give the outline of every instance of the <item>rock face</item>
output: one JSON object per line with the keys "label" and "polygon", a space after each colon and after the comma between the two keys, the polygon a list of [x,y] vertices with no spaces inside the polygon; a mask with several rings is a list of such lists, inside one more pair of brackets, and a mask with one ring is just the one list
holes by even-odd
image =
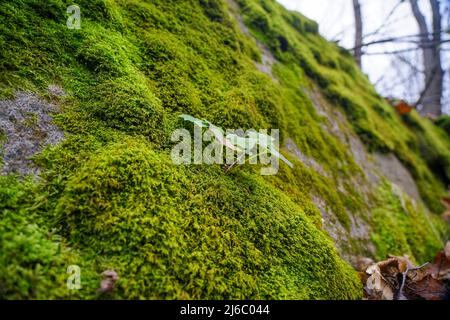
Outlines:
{"label": "rock face", "polygon": [[[383,181],[389,181],[403,203],[403,193],[418,203],[422,202],[416,183],[410,173],[394,154],[370,153],[359,137],[350,129],[351,125],[344,114],[330,104],[318,88],[314,87],[307,89],[302,89],[310,99],[317,113],[327,119],[323,127],[329,134],[338,138],[348,149],[350,155],[364,173],[364,178],[354,177],[353,183],[358,186],[358,191],[368,203],[371,194],[375,193]],[[334,242],[340,253],[347,261],[356,266],[362,255],[368,255],[375,257],[376,249],[371,240],[370,210],[372,209],[369,203],[368,208],[354,213],[348,213],[351,226],[348,230],[344,227],[326,202],[316,193],[309,196],[322,215],[323,225]],[[234,17],[241,32],[255,41],[260,52],[262,61],[254,63],[258,70],[270,76],[273,81],[279,83],[272,70],[277,61],[267,46],[253,36],[241,15],[239,7],[235,0],[227,0],[230,10],[230,14]],[[285,150],[307,167],[324,177],[330,178],[333,173],[324,169],[322,165],[315,159],[304,154],[292,138],[287,138],[284,145]]]}
{"label": "rock face", "polygon": [[421,200],[420,195],[418,191],[417,186],[411,174],[405,167],[398,159],[395,155],[391,154],[385,154],[375,153],[374,156],[376,165],[384,176],[388,178],[391,182],[395,184],[404,192],[410,197],[416,201],[420,202]]}
{"label": "rock face", "polygon": [[[349,130],[350,126],[345,116],[338,110],[330,105],[317,89],[305,90],[318,114],[327,118],[323,128],[336,137],[347,146],[349,152],[364,174],[364,178],[355,177],[354,183],[358,186],[358,191],[368,201],[370,194],[375,192],[384,179],[393,184],[394,190],[401,199],[404,193],[416,202],[421,203],[421,199],[415,182],[410,173],[394,154],[386,154],[376,153],[370,154],[359,137]],[[370,221],[370,209],[356,212],[350,216],[351,226],[348,231],[342,226],[332,211],[319,195],[315,194],[311,196],[314,203],[321,212],[325,229],[334,241],[342,256],[356,267],[361,259],[361,254],[375,256],[376,250],[370,238],[372,227],[368,221]],[[306,166],[311,168],[320,175],[329,177],[331,173],[326,171],[315,159],[306,156],[301,152],[292,139],[287,139],[285,146],[286,150],[298,159]],[[351,243],[358,243],[358,248],[353,247]]]}
{"label": "rock face", "polygon": [[230,13],[236,20],[239,28],[242,33],[251,38],[255,41],[260,52],[261,58],[261,62],[255,62],[255,65],[258,70],[266,74],[271,77],[273,81],[278,82],[272,71],[272,66],[276,63],[276,59],[272,53],[266,45],[257,39],[253,37],[250,31],[244,22],[242,17],[239,12],[239,7],[235,0],[227,0],[228,6],[229,4]]}
{"label": "rock face", "polygon": [[[58,111],[56,106],[45,101],[37,96],[36,94],[24,92],[17,92],[15,98],[10,100],[0,100],[0,132],[4,135],[2,150],[3,166],[1,170],[1,174],[7,174],[14,173],[19,175],[38,174],[39,168],[35,167],[30,158],[48,145],[54,145],[60,142],[64,137],[63,132],[53,123],[51,115]],[[64,92],[56,87],[51,87],[54,94],[60,95]]]}
{"label": "rock face", "polygon": [[[441,197],[445,190],[438,175],[450,168],[450,143],[435,126],[413,112],[404,119],[377,93],[346,50],[320,37],[317,24],[296,12],[287,11],[274,0],[121,1],[78,0],[82,15],[81,30],[66,29],[66,5],[61,1],[8,0],[0,3],[0,141],[2,148],[0,187],[0,298],[62,299],[95,298],[103,294],[120,299],[362,299],[362,285],[352,265],[361,269],[371,257],[376,262],[391,254],[405,255],[424,262],[441,249],[446,223],[430,213],[442,211]],[[206,120],[226,129],[279,129],[281,152],[294,166],[281,165],[276,176],[262,176],[258,166],[245,162],[226,172],[220,164],[176,165],[170,155],[174,147],[172,136],[180,129],[192,130],[192,125],[180,120],[182,114]],[[82,290],[68,292],[65,281],[68,264],[81,267]],[[41,179],[22,179],[15,177],[40,174]],[[39,159],[40,168],[36,168],[33,156]],[[42,87],[49,85],[47,94],[42,94]],[[446,170],[436,170],[436,164],[441,164]]]}

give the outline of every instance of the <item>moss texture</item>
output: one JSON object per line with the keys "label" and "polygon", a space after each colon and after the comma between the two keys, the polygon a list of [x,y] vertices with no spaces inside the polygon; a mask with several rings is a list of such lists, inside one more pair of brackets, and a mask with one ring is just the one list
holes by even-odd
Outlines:
{"label": "moss texture", "polygon": [[[436,214],[443,210],[440,201],[449,171],[449,140],[441,129],[413,114],[407,122],[399,118],[358,70],[349,53],[319,37],[315,23],[296,13],[289,12],[271,0],[237,1],[242,15],[253,36],[268,47],[279,62],[272,68],[278,82],[254,67],[261,55],[255,40],[242,32],[226,0],[151,0],[79,0],[82,18],[80,31],[66,28],[66,1],[13,0],[0,5],[0,98],[10,97],[14,90],[30,90],[50,99],[45,89],[51,84],[59,84],[68,94],[58,102],[63,110],[54,120],[68,135],[60,146],[48,148],[33,160],[43,168],[40,180],[0,177],[1,203],[0,297],[5,298],[99,298],[97,291],[102,271],[113,267],[121,277],[111,298],[228,298],[359,299],[363,294],[357,275],[339,256],[331,240],[322,228],[320,212],[310,199],[312,194],[320,195],[346,229],[351,227],[350,215],[371,208],[351,182],[356,177],[365,178],[344,144],[323,129],[323,121],[302,88],[318,86],[333,105],[345,112],[353,128],[370,150],[395,153],[414,175],[427,206]],[[175,167],[170,160],[170,132],[181,125],[177,118],[180,113],[187,113],[227,128],[279,128],[283,140],[291,137],[304,154],[317,160],[328,174],[324,176],[293,158],[294,170],[283,166],[276,177],[261,177],[255,167],[243,166],[226,175],[219,166]],[[409,218],[403,218],[390,190],[384,187],[389,197],[379,197],[373,217],[374,239],[380,257],[388,253],[406,251],[419,260],[428,257],[439,243],[444,227],[430,235],[423,225],[424,238],[414,236],[415,221],[426,221],[432,230],[441,226],[423,208]],[[70,291],[65,288],[66,269],[71,263],[82,267],[82,290]],[[391,239],[391,231],[401,223],[400,239]]]}
{"label": "moss texture", "polygon": [[382,261],[389,255],[397,255],[401,256],[406,254],[419,263],[430,261],[434,258],[434,252],[437,252],[443,243],[439,240],[446,233],[446,227],[445,222],[440,220],[436,217],[428,216],[424,208],[419,204],[412,202],[405,194],[386,183],[378,189],[378,207],[372,212],[373,216],[372,222],[374,226],[374,230],[371,236],[373,242],[377,249],[377,258]]}
{"label": "moss texture", "polygon": [[445,130],[450,137],[450,116],[445,115],[440,117],[434,122],[438,125],[438,126]]}

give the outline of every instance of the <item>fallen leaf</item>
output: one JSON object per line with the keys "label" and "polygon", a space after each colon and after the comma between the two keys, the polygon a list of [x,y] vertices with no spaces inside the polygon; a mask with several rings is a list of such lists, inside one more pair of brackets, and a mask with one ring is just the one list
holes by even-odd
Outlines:
{"label": "fallen leaf", "polygon": [[380,266],[376,264],[369,267],[365,272],[370,275],[366,282],[366,286],[369,291],[373,291],[378,296],[380,296],[381,300],[394,300],[394,294],[392,289],[381,273]]}
{"label": "fallen leaf", "polygon": [[115,286],[115,284],[119,278],[117,272],[113,270],[107,270],[102,273],[103,279],[100,284],[100,288],[98,289],[100,293],[108,293],[112,292]]}
{"label": "fallen leaf", "polygon": [[405,291],[405,295],[410,299],[440,300],[446,299],[448,293],[446,288],[444,284],[440,281],[436,279],[430,274],[429,274],[420,281],[412,281],[406,286]]}
{"label": "fallen leaf", "polygon": [[354,265],[356,270],[362,272],[363,272],[368,269],[367,268],[373,264],[374,264],[374,261],[372,259],[364,257],[357,257],[355,262]]}
{"label": "fallen leaf", "polygon": [[430,267],[430,272],[433,276],[435,278],[439,280],[450,280],[450,259],[446,257],[446,252],[442,251],[437,254],[434,264]]}

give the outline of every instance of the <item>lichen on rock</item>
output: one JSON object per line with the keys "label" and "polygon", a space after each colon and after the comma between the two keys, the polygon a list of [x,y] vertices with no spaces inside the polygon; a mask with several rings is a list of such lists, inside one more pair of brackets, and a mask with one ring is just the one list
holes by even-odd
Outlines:
{"label": "lichen on rock", "polygon": [[0,100],[0,130],[4,135],[1,151],[3,167],[0,173],[5,174],[15,173],[22,176],[30,174],[38,174],[39,168],[33,165],[31,157],[39,152],[46,146],[51,145],[55,145],[64,139],[64,133],[55,125],[51,116],[59,110],[56,106],[43,100],[35,94],[24,92],[16,92],[15,98],[10,100]]}

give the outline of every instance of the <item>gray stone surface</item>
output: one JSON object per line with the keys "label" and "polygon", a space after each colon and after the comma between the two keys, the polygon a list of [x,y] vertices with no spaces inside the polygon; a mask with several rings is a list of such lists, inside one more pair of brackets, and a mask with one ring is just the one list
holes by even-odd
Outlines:
{"label": "gray stone surface", "polygon": [[[353,183],[369,205],[371,201],[368,195],[376,191],[384,177],[393,184],[393,190],[397,190],[400,200],[403,201],[403,193],[410,197],[413,201],[421,201],[417,186],[411,174],[399,160],[392,154],[369,153],[360,139],[352,130],[344,114],[338,109],[329,104],[317,88],[303,90],[311,100],[318,114],[327,119],[322,126],[326,131],[340,140],[349,150],[353,158],[364,173],[364,178],[355,175]],[[358,264],[358,254],[373,256],[375,249],[370,239],[371,227],[362,217],[370,218],[371,212],[359,212],[355,214],[349,214],[351,226],[349,231],[345,230],[324,202],[316,196],[311,198],[322,213],[325,228],[335,243],[342,256],[348,261],[354,265]],[[361,248],[353,248],[351,243],[361,243]]]}
{"label": "gray stone surface", "polygon": [[[371,194],[376,191],[384,177],[393,183],[394,188],[398,188],[414,200],[421,201],[415,181],[407,170],[394,155],[371,154],[366,149],[362,141],[355,133],[342,111],[328,103],[318,88],[298,88],[305,92],[313,103],[317,113],[327,119],[321,124],[323,129],[336,138],[347,147],[356,164],[362,169],[363,175],[358,172],[351,178],[352,183],[357,187],[360,194],[368,205],[372,205]],[[318,194],[311,194],[311,199],[322,214],[323,226],[335,243],[341,255],[348,261],[354,265],[359,265],[362,255],[374,256],[375,248],[370,238],[371,226],[367,222],[371,214],[370,210],[349,214],[350,222],[350,227],[347,231],[341,224],[326,202]],[[316,160],[303,154],[292,139],[287,139],[284,146],[286,151],[293,155],[305,165],[313,169],[322,176],[331,176]],[[262,59],[260,63],[255,63],[257,68],[268,75],[275,81],[277,81],[272,72],[272,68],[276,61],[270,50],[256,39],[254,39],[260,50]],[[239,8],[234,0],[228,0],[230,12],[235,18],[242,33],[253,38],[239,13]],[[347,192],[339,180],[337,189],[342,192]],[[356,248],[355,243],[359,244]]]}
{"label": "gray stone surface", "polygon": [[272,67],[276,62],[276,60],[272,53],[267,46],[252,36],[248,28],[243,21],[242,17],[239,13],[239,7],[237,3],[233,0],[227,0],[231,13],[231,15],[235,18],[240,29],[243,34],[251,38],[255,41],[257,45],[260,50],[261,56],[261,62],[255,62],[255,66],[256,66],[258,70],[268,75],[276,82],[279,80],[273,75],[272,71]]}
{"label": "gray stone surface", "polygon": [[[10,100],[0,100],[0,132],[4,138],[1,147],[2,166],[0,169],[0,174],[4,175],[14,173],[22,176],[30,174],[38,175],[39,171],[30,158],[48,145],[54,145],[61,141],[64,137],[63,132],[53,123],[51,115],[58,111],[56,106],[45,101],[33,93],[17,92],[15,98]],[[55,87],[49,88],[50,94],[63,94],[62,90]]]}
{"label": "gray stone surface", "polygon": [[304,164],[304,165],[313,169],[318,173],[323,176],[329,177],[329,175],[319,163],[314,159],[303,154],[295,143],[290,137],[286,141],[285,146],[286,150]]}
{"label": "gray stone surface", "polygon": [[398,159],[394,154],[385,154],[375,153],[374,156],[377,166],[383,175],[396,185],[411,198],[416,201],[420,203],[421,199],[418,188],[410,172],[406,168]]}

